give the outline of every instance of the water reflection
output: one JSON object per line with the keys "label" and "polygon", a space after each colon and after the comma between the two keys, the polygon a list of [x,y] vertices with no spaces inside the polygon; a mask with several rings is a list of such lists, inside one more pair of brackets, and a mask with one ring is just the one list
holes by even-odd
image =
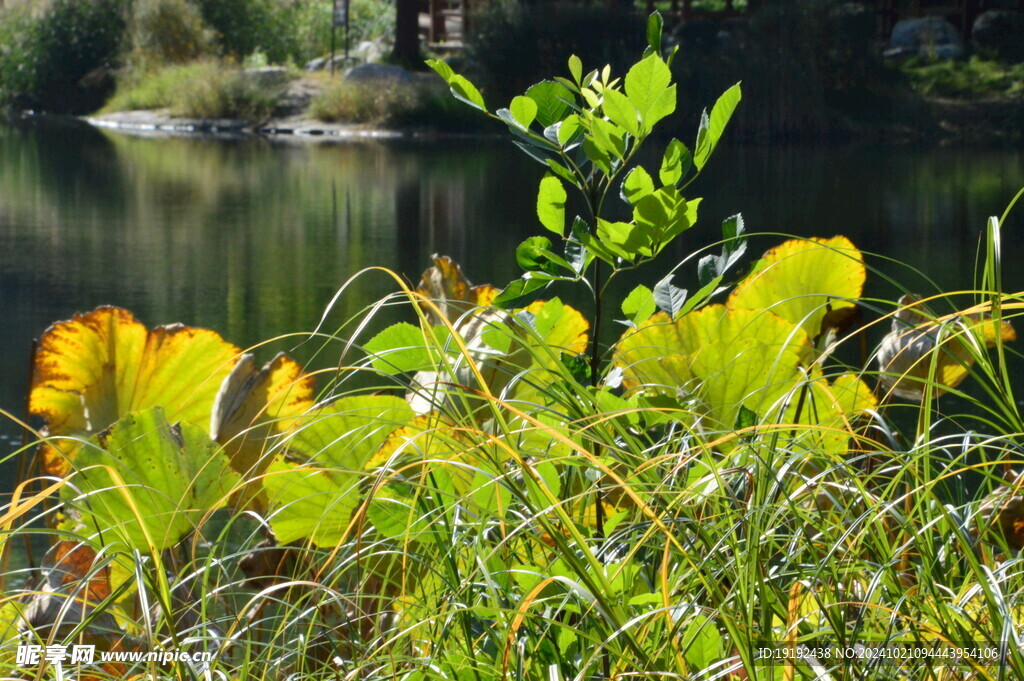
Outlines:
{"label": "water reflection", "polygon": [[[31,340],[53,321],[107,302],[128,307],[148,324],[177,321],[213,328],[238,345],[248,345],[279,334],[312,329],[339,286],[362,268],[381,264],[415,279],[435,250],[461,259],[474,280],[499,282],[515,276],[514,246],[536,231],[533,194],[542,169],[501,140],[308,145],[291,142],[132,138],[98,132],[87,127],[63,125],[22,129],[0,128],[0,293],[2,300],[0,406],[20,413],[27,375],[25,365]],[[692,192],[706,197],[701,209],[703,228],[684,236],[676,252],[631,280],[653,282],[689,250],[713,238],[722,218],[743,211],[750,231],[820,235],[847,234],[862,248],[907,261],[949,289],[972,285],[977,238],[988,215],[999,212],[1024,181],[1024,159],[1018,151],[832,149],[722,149]],[[384,275],[358,277],[335,309],[331,323],[338,323],[396,287]],[[1006,262],[1019,261],[1024,218],[1018,213],[1007,227]],[[928,285],[881,259],[874,264],[925,293]],[[1024,274],[1010,266],[1007,285],[1024,289]],[[873,293],[890,295],[881,277],[871,278]],[[754,253],[778,241],[765,235],[751,248]],[[681,285],[693,284],[695,264],[680,275]]]}

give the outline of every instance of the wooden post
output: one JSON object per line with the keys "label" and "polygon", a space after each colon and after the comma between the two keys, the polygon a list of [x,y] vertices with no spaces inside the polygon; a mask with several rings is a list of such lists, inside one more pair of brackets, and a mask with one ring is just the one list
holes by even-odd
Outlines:
{"label": "wooden post", "polygon": [[429,0],[429,43],[434,44],[438,43],[447,38],[446,31],[445,18],[442,9],[443,0]]}

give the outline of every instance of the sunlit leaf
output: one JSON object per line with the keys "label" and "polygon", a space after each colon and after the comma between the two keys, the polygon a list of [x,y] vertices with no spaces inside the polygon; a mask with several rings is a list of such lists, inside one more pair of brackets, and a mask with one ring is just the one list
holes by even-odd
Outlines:
{"label": "sunlit leaf", "polygon": [[153,548],[163,550],[173,546],[195,529],[200,520],[212,510],[224,505],[238,478],[227,459],[203,429],[189,423],[170,424],[162,408],[155,408],[126,415],[107,431],[94,436],[76,457],[74,483],[61,489],[62,498],[75,506],[86,521],[86,529],[98,528],[107,543],[117,537],[116,528],[124,533],[133,548],[146,552]]}
{"label": "sunlit leaf", "polygon": [[[53,325],[41,337],[36,355],[30,399],[30,413],[45,418],[49,435],[84,439],[107,428],[127,413],[162,406],[170,420],[206,426],[209,422],[216,394],[235,363],[240,351],[213,331],[188,327],[178,324],[147,329],[126,310],[113,307],[100,307],[93,311]],[[61,450],[44,449],[44,468],[50,474],[60,475],[68,471],[68,460],[74,457],[80,444],[61,439],[53,444]]]}
{"label": "sunlit leaf", "polygon": [[659,178],[663,185],[675,187],[689,171],[692,163],[692,155],[685,145],[677,139],[673,139],[666,147],[659,172]]}
{"label": "sunlit leaf", "polygon": [[788,391],[799,377],[797,368],[812,350],[808,337],[801,329],[774,315],[763,311],[729,310],[720,305],[711,305],[673,321],[664,313],[656,314],[634,331],[628,331],[616,346],[615,363],[625,371],[624,383],[628,389],[644,385],[670,392],[681,390],[696,393],[721,424],[734,425],[741,406],[762,415],[776,407],[777,400]]}
{"label": "sunlit leaf", "polygon": [[675,109],[676,103],[675,98],[676,90],[674,85],[670,85],[672,72],[658,54],[651,54],[633,66],[628,72],[624,80],[625,93],[639,112],[645,130],[649,131],[657,121],[672,113]]}
{"label": "sunlit leaf", "polygon": [[297,420],[284,442],[290,460],[279,458],[271,464],[264,479],[268,505],[268,516],[277,541],[282,544],[305,538],[320,546],[335,545],[348,529],[354,511],[360,503],[360,494],[356,488],[366,476],[364,471],[389,437],[413,419],[414,413],[406,401],[393,396],[369,395],[345,397],[307,413]]}
{"label": "sunlit leaf", "polygon": [[547,173],[541,180],[537,198],[537,215],[542,225],[547,229],[563,237],[565,230],[565,206],[567,198],[567,194],[562,181],[553,175]]}
{"label": "sunlit leaf", "polygon": [[693,157],[694,164],[699,170],[703,168],[711,156],[742,97],[740,85],[737,83],[720,96],[713,107],[710,117],[705,114],[702,119]]}
{"label": "sunlit leaf", "polygon": [[823,331],[823,322],[828,315],[831,321],[840,315],[852,313],[861,294],[866,276],[862,255],[846,237],[839,236],[829,239],[790,240],[768,251],[750,274],[738,284],[728,300],[728,307],[736,309],[767,309],[795,324],[799,324],[813,338]]}
{"label": "sunlit leaf", "polygon": [[580,84],[582,80],[582,70],[583,68],[581,59],[577,55],[572,55],[569,57],[568,64],[569,70],[572,77],[577,84]]}
{"label": "sunlit leaf", "polygon": [[524,129],[530,127],[531,123],[535,120],[537,111],[537,104],[533,99],[523,96],[517,96],[512,101],[509,108],[516,120]]}
{"label": "sunlit leaf", "polygon": [[641,285],[635,288],[623,301],[621,308],[626,317],[635,324],[639,324],[647,320],[657,309],[657,304],[655,300],[653,292],[645,286]]}
{"label": "sunlit leaf", "polygon": [[354,473],[340,473],[332,469],[311,465],[301,465],[277,458],[269,467],[264,482],[269,505],[268,518],[275,537],[279,543],[289,543],[308,538],[314,545],[327,547],[338,545],[347,534],[354,512],[361,502],[356,488],[362,477]]}
{"label": "sunlit leaf", "polygon": [[637,109],[627,96],[616,90],[608,89],[603,92],[603,111],[610,121],[622,128],[634,136],[640,136],[640,115]]}
{"label": "sunlit leaf", "polygon": [[[434,303],[441,315],[453,324],[468,311],[489,305],[498,294],[498,290],[488,285],[473,286],[463,274],[460,265],[447,256],[432,255],[433,266],[424,271],[416,291]],[[442,322],[440,316],[429,306],[424,305],[424,309],[431,324],[436,325]]]}
{"label": "sunlit leaf", "polygon": [[387,374],[396,374],[426,370],[434,366],[436,354],[432,352],[424,337],[424,332],[418,327],[405,322],[400,322],[386,328],[365,343],[364,349],[372,359],[372,365],[375,370]]}
{"label": "sunlit leaf", "polygon": [[653,180],[648,172],[642,166],[638,166],[629,172],[622,184],[622,198],[631,205],[635,205],[642,199],[655,191]]}
{"label": "sunlit leaf", "polygon": [[448,81],[454,96],[458,99],[481,111],[486,111],[486,104],[481,94],[474,84],[464,77],[458,74],[452,74]]}
{"label": "sunlit leaf", "polygon": [[919,309],[913,296],[904,296],[900,301],[903,306],[893,317],[891,329],[880,345],[877,355],[882,388],[906,399],[921,401],[929,389],[937,396],[958,386],[967,376],[977,357],[988,347],[1016,340],[1016,332],[1009,322],[1003,321],[997,324],[987,313],[973,313],[949,317],[943,320],[934,320]]}
{"label": "sunlit leaf", "polygon": [[534,100],[537,106],[536,119],[542,127],[547,127],[561,120],[569,108],[569,102],[574,100],[573,93],[563,85],[554,81],[543,81],[534,85],[527,90],[526,96]]}
{"label": "sunlit leaf", "polygon": [[288,427],[294,418],[308,411],[313,405],[315,378],[302,372],[302,367],[282,352],[257,371],[253,354],[244,354],[218,390],[210,422],[210,433],[212,438],[223,446],[235,470],[250,478],[260,475],[270,460],[267,456],[272,436]]}

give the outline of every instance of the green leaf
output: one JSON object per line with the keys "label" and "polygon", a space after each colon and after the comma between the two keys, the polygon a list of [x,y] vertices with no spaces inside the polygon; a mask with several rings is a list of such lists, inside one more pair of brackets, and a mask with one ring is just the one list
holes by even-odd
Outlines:
{"label": "green leaf", "polygon": [[633,66],[625,77],[625,93],[639,112],[645,130],[649,131],[657,121],[675,111],[675,85],[670,87],[671,71],[658,54],[651,54]]}
{"label": "green leaf", "polygon": [[738,214],[726,219],[722,224],[723,246],[721,255],[710,255],[702,257],[698,264],[698,274],[701,285],[706,286],[714,279],[721,279],[728,270],[739,261],[746,251],[746,240],[743,235],[744,225],[742,216]]}
{"label": "green leaf", "polygon": [[611,175],[611,159],[610,154],[598,145],[595,140],[593,135],[587,135],[583,141],[583,149],[586,156],[592,163],[606,175]]}
{"label": "green leaf", "polygon": [[358,395],[340,398],[301,416],[287,434],[285,443],[290,455],[315,464],[334,467],[346,471],[363,470],[392,432],[405,425],[416,416],[406,400],[390,395]]}
{"label": "green leaf", "polygon": [[575,114],[571,114],[564,119],[558,129],[558,142],[563,148],[571,143],[583,127],[582,126],[579,116]]}
{"label": "green leaf", "polygon": [[434,367],[433,355],[425,345],[423,333],[419,327],[401,321],[383,330],[365,344],[364,349],[369,355],[373,356],[372,365],[375,370],[387,374],[396,374],[430,369]]}
{"label": "green leaf", "polygon": [[104,543],[113,540],[114,528],[121,528],[133,548],[146,553],[152,548],[160,551],[170,548],[195,529],[209,512],[224,505],[238,481],[238,475],[231,470],[229,461],[202,428],[188,423],[168,424],[163,408],[155,407],[145,411],[128,414],[107,430],[92,437],[77,455],[74,465],[78,473],[73,478],[73,484],[63,487],[61,493],[66,502],[77,502],[88,527],[96,527],[104,534]]}
{"label": "green leaf", "polygon": [[567,193],[563,184],[556,176],[549,173],[542,178],[540,183],[537,200],[537,215],[542,225],[547,229],[561,236],[565,234],[565,205],[567,198]]}
{"label": "green leaf", "polygon": [[688,625],[683,635],[683,642],[684,658],[694,674],[699,675],[711,665],[722,657],[722,638],[715,625],[714,621],[703,615],[697,615]]}
{"label": "green leaf", "polygon": [[718,143],[724,130],[741,99],[741,86],[737,83],[724,93],[715,103],[710,118],[704,113],[702,117],[693,159],[694,164],[700,171],[704,167]]}
{"label": "green leaf", "polygon": [[561,120],[569,108],[569,102],[574,101],[574,97],[571,91],[563,85],[554,81],[543,81],[534,85],[527,90],[526,96],[534,100],[537,105],[536,119],[542,127],[547,127]]}
{"label": "green leaf", "polygon": [[599,218],[597,232],[602,244],[610,251],[624,260],[632,261],[638,256],[644,255],[648,256],[652,255],[652,232],[644,226],[634,222],[609,221]]}
{"label": "green leaf", "polygon": [[686,146],[679,139],[674,139],[667,145],[661,164],[659,175],[662,185],[676,187],[680,181],[688,172],[692,163],[692,156]]}
{"label": "green leaf", "polygon": [[693,295],[688,298],[679,312],[680,316],[687,314],[710,299],[716,293],[720,291],[719,287],[723,280],[723,277],[716,277],[702,287]]}
{"label": "green leaf", "polygon": [[616,90],[606,89],[603,93],[603,101],[602,108],[604,113],[612,122],[621,127],[636,137],[640,137],[640,123],[639,112],[627,96]]}
{"label": "green leaf", "polygon": [[271,463],[263,481],[271,509],[268,518],[277,543],[285,544],[308,538],[316,545],[325,547],[338,545],[347,534],[353,514],[360,502],[357,486],[362,477],[352,473],[344,473],[332,469],[298,464],[279,459]]}
{"label": "green leaf", "polygon": [[558,273],[560,266],[571,271],[571,266],[563,259],[552,252],[553,244],[549,238],[541,236],[529,237],[517,247],[516,254],[517,262],[522,269],[529,272],[534,271],[542,271],[553,275]]}
{"label": "green leaf", "polygon": [[457,74],[453,74],[449,81],[452,92],[456,98],[468,104],[473,107],[486,112],[486,106],[483,97],[477,88],[465,77]]}
{"label": "green leaf", "polygon": [[637,325],[645,321],[657,311],[657,305],[653,293],[649,288],[643,285],[639,285],[626,297],[621,306],[623,312],[627,318]]}
{"label": "green leaf", "polygon": [[367,477],[365,468],[394,431],[412,421],[415,414],[405,399],[384,395],[362,395],[342,398],[302,416],[289,433],[285,442],[290,457],[303,459],[297,463],[279,458],[272,462],[262,482],[267,496],[269,520],[277,542],[284,544],[307,538],[317,546],[336,546],[347,533],[354,513],[361,501],[357,485]]}
{"label": "green leaf", "polygon": [[577,55],[570,55],[568,62],[568,67],[573,80],[578,84],[580,84],[582,80],[582,61]]}
{"label": "green leaf", "polygon": [[622,185],[622,198],[629,204],[634,206],[642,199],[655,191],[654,183],[648,172],[641,166],[637,166],[627,175]]}
{"label": "green leaf", "polygon": [[741,405],[738,412],[734,427],[735,430],[740,430],[753,427],[757,425],[759,421],[758,415],[753,411],[744,406]]}
{"label": "green leaf", "polygon": [[647,21],[646,34],[649,48],[656,54],[660,54],[662,41],[663,19],[659,12],[656,11],[651,13]]}
{"label": "green leaf", "polygon": [[531,278],[527,275],[522,278],[512,281],[494,300],[492,305],[504,309],[523,306],[534,299],[538,290],[544,288],[548,282],[540,279]]}
{"label": "green leaf", "polygon": [[607,157],[613,156],[621,160],[625,157],[626,149],[625,132],[623,128],[609,121],[595,118],[591,125],[591,138],[601,153]]}
{"label": "green leaf", "polygon": [[547,166],[559,177],[573,185],[576,185],[577,180],[570,170],[557,161],[549,157],[546,161]]}
{"label": "green leaf", "polygon": [[446,83],[449,83],[454,75],[454,72],[448,64],[441,60],[427,60],[425,63],[442,77]]}
{"label": "green leaf", "polygon": [[674,318],[677,313],[681,310],[686,300],[687,294],[687,290],[676,287],[672,283],[672,275],[668,275],[657,284],[653,292],[653,296],[657,307]]}

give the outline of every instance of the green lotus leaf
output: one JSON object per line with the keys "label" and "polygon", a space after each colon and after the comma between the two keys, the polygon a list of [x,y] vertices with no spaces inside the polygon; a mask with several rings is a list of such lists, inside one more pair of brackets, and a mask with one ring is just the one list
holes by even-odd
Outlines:
{"label": "green lotus leaf", "polygon": [[370,462],[393,433],[413,419],[414,413],[406,401],[392,396],[367,395],[342,398],[299,417],[283,443],[294,462],[278,457],[269,467],[263,481],[271,527],[279,543],[288,543],[304,538],[319,546],[335,546],[345,535],[361,497],[358,485],[366,476]]}
{"label": "green lotus leaf", "polygon": [[105,543],[119,535],[127,538],[132,547],[144,552],[172,547],[193,530],[209,511],[223,506],[238,480],[228,461],[202,428],[186,422],[170,424],[162,407],[126,415],[108,430],[96,435],[78,452],[72,484],[61,488],[62,498],[76,507],[82,515],[86,528],[98,528]]}
{"label": "green lotus leaf", "polygon": [[877,401],[872,391],[858,376],[848,373],[840,374],[831,382],[816,368],[807,381],[795,389],[780,420],[785,425],[793,424],[807,427],[789,431],[790,435],[807,450],[812,452],[840,454],[847,450],[851,434],[851,419],[857,414],[876,407]]}
{"label": "green lotus leaf", "polygon": [[213,331],[188,327],[178,324],[147,329],[126,310],[114,307],[100,307],[93,311],[53,325],[41,336],[35,358],[29,405],[30,412],[45,419],[49,436],[66,436],[43,450],[44,471],[52,475],[64,475],[80,446],[80,442],[107,428],[127,414],[158,406],[163,407],[168,419],[206,427],[220,386],[235,364],[240,351]]}
{"label": "green lotus leaf", "polygon": [[782,318],[799,325],[813,338],[843,317],[853,312],[857,299],[861,296],[866,275],[862,254],[845,236],[837,236],[830,239],[790,240],[768,251],[750,274],[738,284],[728,300],[727,306],[734,309],[770,310]]}

